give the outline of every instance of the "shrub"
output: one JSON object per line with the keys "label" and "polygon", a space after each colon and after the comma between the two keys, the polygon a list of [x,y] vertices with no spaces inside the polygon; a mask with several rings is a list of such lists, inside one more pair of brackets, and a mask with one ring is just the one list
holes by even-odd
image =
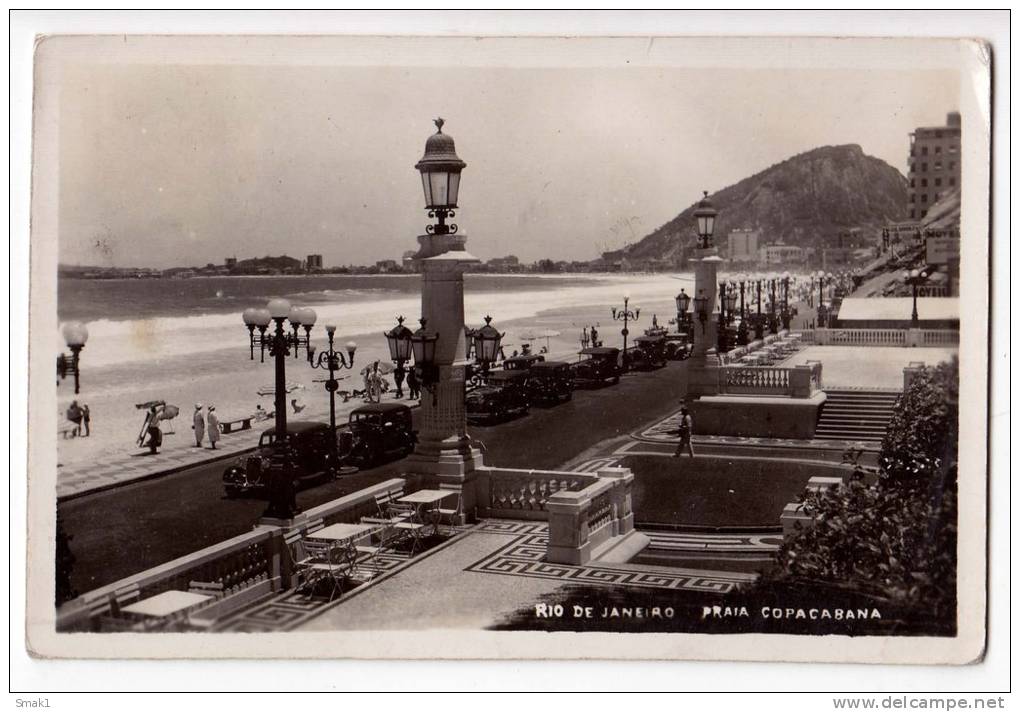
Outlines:
{"label": "shrub", "polygon": [[874,485],[867,484],[864,470],[857,466],[848,484],[819,493],[806,493],[802,499],[805,511],[814,517],[813,524],[786,541],[777,554],[777,566],[764,580],[770,582],[798,580],[847,587],[899,604],[914,606],[920,616],[955,624],[957,506],[956,496],[958,417],[958,361],[922,369],[898,402],[880,453],[878,479]]}

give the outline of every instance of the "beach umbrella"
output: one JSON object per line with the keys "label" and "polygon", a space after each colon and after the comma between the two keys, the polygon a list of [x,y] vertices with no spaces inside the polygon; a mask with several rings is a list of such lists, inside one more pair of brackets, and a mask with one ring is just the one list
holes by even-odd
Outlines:
{"label": "beach umbrella", "polygon": [[544,329],[540,330],[527,330],[521,333],[518,337],[523,341],[531,341],[546,338],[546,348],[549,349],[549,339],[553,337],[557,337],[561,335],[561,332],[553,329]]}

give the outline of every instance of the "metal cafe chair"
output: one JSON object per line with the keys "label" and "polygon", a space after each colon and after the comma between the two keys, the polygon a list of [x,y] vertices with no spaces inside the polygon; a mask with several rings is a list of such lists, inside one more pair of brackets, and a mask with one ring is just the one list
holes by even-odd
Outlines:
{"label": "metal cafe chair", "polygon": [[307,591],[307,597],[311,598],[317,588],[325,579],[331,583],[330,601],[337,592],[342,592],[345,575],[353,569],[357,558],[352,555],[352,546],[336,546],[331,542],[319,541],[309,537],[302,542],[306,557],[297,562],[298,573],[303,580],[299,588]]}

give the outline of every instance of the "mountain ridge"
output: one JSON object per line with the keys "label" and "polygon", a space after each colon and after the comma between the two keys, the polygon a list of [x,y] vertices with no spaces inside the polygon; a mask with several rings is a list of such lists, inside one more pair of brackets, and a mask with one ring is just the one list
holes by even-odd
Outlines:
{"label": "mountain ridge", "polygon": [[[904,221],[907,217],[907,180],[897,169],[878,158],[866,155],[857,143],[820,147],[797,154],[709,195],[719,213],[714,230],[716,246],[725,247],[729,230],[746,228],[762,230],[759,244],[782,242],[803,247],[819,247],[840,232],[853,228],[878,228],[890,222]],[[696,237],[694,213],[696,202],[639,241],[605,256],[648,260],[677,258],[678,254],[692,246]]]}

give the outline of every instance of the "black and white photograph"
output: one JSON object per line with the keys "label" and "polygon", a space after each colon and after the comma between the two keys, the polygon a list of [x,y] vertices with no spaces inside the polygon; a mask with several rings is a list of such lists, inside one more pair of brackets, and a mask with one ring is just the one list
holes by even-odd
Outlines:
{"label": "black and white photograph", "polygon": [[415,37],[55,34],[37,39],[34,60],[28,476],[29,541],[27,647],[42,658],[138,657],[553,658],[766,660],[967,664],[982,658],[986,633],[991,54],[981,39],[770,37]]}

